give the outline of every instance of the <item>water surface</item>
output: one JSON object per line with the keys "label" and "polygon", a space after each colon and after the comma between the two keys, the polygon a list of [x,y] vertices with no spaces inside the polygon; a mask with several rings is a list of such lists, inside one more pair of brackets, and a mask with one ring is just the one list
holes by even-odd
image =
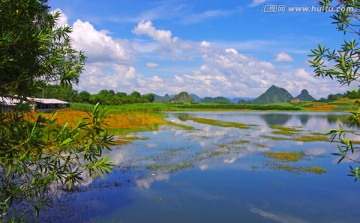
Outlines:
{"label": "water surface", "polygon": [[[117,167],[109,176],[92,182],[80,192],[63,195],[53,216],[59,215],[58,222],[120,222],[129,223],[152,222],[208,222],[278,222],[282,223],[331,222],[357,222],[360,217],[360,213],[357,209],[357,201],[360,200],[359,183],[354,183],[352,178],[346,176],[349,163],[336,164],[338,159],[330,154],[337,149],[337,144],[321,141],[305,142],[289,140],[276,141],[262,136],[272,135],[274,125],[287,127],[301,130],[301,134],[317,134],[337,126],[337,120],[343,113],[313,113],[223,112],[178,112],[168,114],[168,121],[193,126],[197,130],[185,130],[172,126],[163,126],[159,131],[138,133],[137,135],[148,139],[135,141],[131,144],[114,147],[110,154]],[[192,121],[182,121],[184,116],[188,116],[232,122],[236,122],[253,125],[247,129],[228,128],[196,123]],[[269,151],[288,151],[305,152],[305,157],[297,162],[280,162],[263,155]],[[285,165],[298,169],[309,167],[319,167],[325,169],[326,173],[321,174],[305,171],[290,171],[278,166]]]}

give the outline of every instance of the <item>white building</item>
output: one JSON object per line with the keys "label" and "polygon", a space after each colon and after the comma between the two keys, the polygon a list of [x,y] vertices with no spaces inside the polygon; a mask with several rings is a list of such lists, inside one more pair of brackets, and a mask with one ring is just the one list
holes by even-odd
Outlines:
{"label": "white building", "polygon": [[66,108],[70,108],[70,103],[56,99],[45,99],[35,98],[32,98],[29,100],[34,102],[32,103],[36,104],[35,109],[35,110],[45,112],[50,112],[54,110],[62,109]]}
{"label": "white building", "polygon": [[[26,98],[29,102],[32,109],[43,112],[50,112],[54,110],[62,109],[70,107],[70,103],[56,99],[52,99],[32,98]],[[8,111],[12,111],[13,107],[20,103],[20,100],[15,98],[1,97],[0,95],[0,112]]]}

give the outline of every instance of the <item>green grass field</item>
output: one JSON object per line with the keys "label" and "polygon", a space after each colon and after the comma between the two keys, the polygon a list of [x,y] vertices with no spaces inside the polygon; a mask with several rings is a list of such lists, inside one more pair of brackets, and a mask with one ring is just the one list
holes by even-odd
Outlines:
{"label": "green grass field", "polygon": [[[357,110],[358,107],[353,100],[346,99],[336,100],[337,101],[327,102],[288,102],[269,104],[213,104],[197,103],[193,104],[187,103],[182,104],[160,103],[125,104],[120,106],[102,106],[110,109],[111,113],[138,112],[155,112],[178,111],[214,111],[218,110],[233,111],[239,110],[266,111],[311,111],[315,112],[318,111],[341,112],[348,112],[352,111]],[[75,110],[86,111],[90,111],[94,105],[89,104],[75,103],[71,103],[71,108]]]}

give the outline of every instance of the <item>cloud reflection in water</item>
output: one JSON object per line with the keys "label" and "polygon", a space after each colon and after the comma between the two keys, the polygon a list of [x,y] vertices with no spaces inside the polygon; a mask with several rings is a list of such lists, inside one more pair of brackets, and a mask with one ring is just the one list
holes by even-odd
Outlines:
{"label": "cloud reflection in water", "polygon": [[136,180],[136,184],[138,188],[145,189],[150,189],[151,185],[156,181],[165,181],[169,180],[170,176],[168,173],[153,173],[144,178]]}
{"label": "cloud reflection in water", "polygon": [[268,212],[260,209],[259,208],[251,207],[250,209],[252,213],[259,215],[264,218],[268,219],[281,223],[306,223],[309,221],[305,221],[301,219],[288,215],[285,214]]}

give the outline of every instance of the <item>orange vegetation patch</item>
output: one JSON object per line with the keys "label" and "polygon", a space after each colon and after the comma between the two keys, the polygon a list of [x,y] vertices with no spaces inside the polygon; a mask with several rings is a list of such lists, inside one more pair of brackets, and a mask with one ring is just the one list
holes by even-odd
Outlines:
{"label": "orange vegetation patch", "polygon": [[[129,128],[133,128],[144,127],[154,125],[165,124],[166,122],[161,118],[155,115],[147,113],[123,113],[119,114],[109,114],[105,121],[108,125],[108,129]],[[89,118],[87,112],[68,109],[63,110],[59,110],[56,115],[57,123],[62,124],[68,123],[70,126],[74,126],[76,123],[82,119]],[[41,115],[48,118],[52,117],[52,113],[41,114]],[[41,113],[33,113],[33,119],[35,120]]]}
{"label": "orange vegetation patch", "polygon": [[166,122],[161,118],[155,115],[147,113],[136,113],[128,114],[130,113],[126,113],[124,114],[111,114],[108,116],[110,117],[105,120],[106,122],[109,126],[109,128],[133,128],[149,126],[159,124],[165,124]]}
{"label": "orange vegetation patch", "polygon": [[337,105],[320,105],[316,106],[312,106],[307,108],[308,110],[321,111],[333,111],[333,108]]}

